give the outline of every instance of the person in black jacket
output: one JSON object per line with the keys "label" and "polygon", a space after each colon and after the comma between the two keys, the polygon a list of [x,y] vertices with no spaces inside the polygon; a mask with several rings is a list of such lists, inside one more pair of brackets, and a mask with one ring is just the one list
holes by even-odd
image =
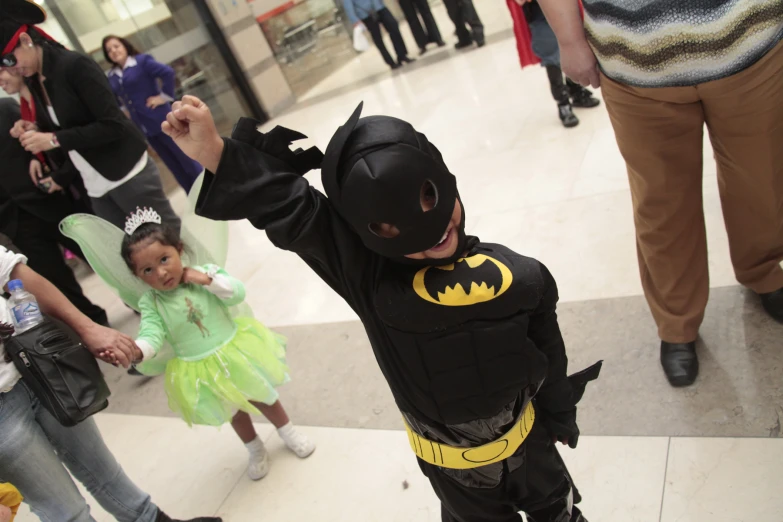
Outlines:
{"label": "person in black jacket", "polygon": [[[83,313],[96,323],[106,326],[108,322],[106,312],[86,298],[72,271],[67,265],[60,250],[60,244],[81,258],[81,251],[76,243],[62,235],[59,230],[60,221],[77,210],[71,198],[61,190],[49,194],[33,184],[28,174],[31,162],[39,161],[21,147],[18,140],[11,137],[10,130],[21,117],[19,104],[13,98],[1,98],[0,103],[0,157],[4,163],[0,179],[0,231],[11,239],[27,257],[29,266],[50,281]],[[1,79],[7,73],[3,70],[0,74],[0,87],[8,90],[10,94],[15,94],[14,89],[9,89]]]}
{"label": "person in black jacket", "polygon": [[81,175],[95,214],[122,228],[127,215],[138,207],[154,207],[166,223],[178,228],[180,224],[163,191],[158,169],[147,153],[147,145],[143,134],[121,111],[105,75],[98,65],[88,57],[65,49],[32,24],[43,22],[45,14],[26,20],[7,17],[0,20],[0,48],[3,48],[1,65],[13,73],[24,76],[34,98],[36,107],[36,124],[20,121],[13,132],[27,151],[34,153],[52,151],[68,153],[62,157],[70,168],[59,169],[53,180],[57,185],[67,184],[68,176]]}
{"label": "person in black jacket", "polygon": [[[443,522],[519,522],[523,510],[537,522],[585,522],[575,503],[580,497],[552,441],[577,445],[576,406],[588,382],[599,376],[600,364],[567,378],[567,358],[555,311],[558,295],[554,278],[542,264],[497,244],[484,243],[465,234],[465,215],[455,182],[436,147],[406,122],[385,116],[360,117],[361,105],[333,137],[324,156],[316,149],[290,151],[289,144],[306,136],[279,126],[266,135],[257,131],[259,122],[244,117],[237,123],[231,139],[220,139],[206,104],[188,95],[174,107],[163,128],[185,152],[208,169],[196,208],[200,216],[220,220],[246,219],[265,232],[275,246],[296,253],[353,308],[364,325],[377,360],[403,416],[411,445],[442,504]],[[303,174],[320,165],[326,196],[309,185]]]}

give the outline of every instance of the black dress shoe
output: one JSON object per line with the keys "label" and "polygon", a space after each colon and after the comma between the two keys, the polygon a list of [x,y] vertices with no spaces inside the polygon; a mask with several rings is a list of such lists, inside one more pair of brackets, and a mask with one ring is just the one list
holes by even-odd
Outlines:
{"label": "black dress shoe", "polygon": [[661,358],[661,363],[667,378],[672,386],[677,387],[688,386],[694,383],[698,374],[699,366],[696,350],[696,341],[687,343],[669,343],[662,340],[660,356]]}
{"label": "black dress shoe", "polygon": [[590,90],[582,88],[579,93],[572,94],[572,106],[579,108],[592,108],[596,107],[600,104],[600,100],[593,96]]}
{"label": "black dress shoe", "polygon": [[563,125],[567,128],[571,128],[577,126],[579,122],[578,118],[574,114],[571,105],[568,103],[558,105],[559,117]]}
{"label": "black dress shoe", "polygon": [[398,62],[400,65],[412,63],[416,61],[416,59],[408,57],[409,56],[405,56],[400,58],[399,58]]}
{"label": "black dress shoe", "polygon": [[455,49],[459,50],[467,48],[472,46],[474,41],[470,40],[465,40],[463,41],[458,41],[455,45]]}
{"label": "black dress shoe", "polygon": [[435,43],[439,47],[443,47],[447,45],[445,41],[441,40]]}
{"label": "black dress shoe", "polygon": [[425,47],[421,47],[419,51],[421,57],[422,56],[427,53],[427,48]]}
{"label": "black dress shoe", "polygon": [[759,294],[761,299],[762,304],[766,312],[779,323],[783,323],[783,288],[773,292],[763,294]]}

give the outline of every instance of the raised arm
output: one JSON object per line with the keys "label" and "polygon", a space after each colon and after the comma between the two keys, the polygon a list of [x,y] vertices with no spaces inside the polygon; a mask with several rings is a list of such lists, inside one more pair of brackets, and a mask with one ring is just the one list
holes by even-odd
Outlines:
{"label": "raised arm", "polygon": [[198,161],[207,169],[197,207],[198,215],[217,220],[248,219],[256,228],[263,229],[275,246],[298,253],[317,274],[352,305],[356,296],[352,290],[363,283],[365,275],[373,270],[378,258],[363,246],[359,238],[337,214],[323,194],[312,188],[302,174],[320,162],[320,153],[313,149],[298,155],[288,149],[290,142],[302,138],[300,134],[279,127],[265,135],[256,131],[256,122],[244,118],[239,122],[231,139],[220,139],[206,105],[193,97],[187,95],[183,101],[176,103],[163,128],[189,156]]}
{"label": "raised arm", "polygon": [[560,49],[561,70],[571,79],[585,86],[591,85],[595,88],[600,87],[600,78],[596,58],[589,45],[586,37],[579,0],[538,0],[547,19],[557,38]]}

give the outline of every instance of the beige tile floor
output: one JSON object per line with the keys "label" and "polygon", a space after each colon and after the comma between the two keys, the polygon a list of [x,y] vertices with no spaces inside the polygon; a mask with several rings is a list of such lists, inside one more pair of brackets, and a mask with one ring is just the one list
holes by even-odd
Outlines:
{"label": "beige tile floor", "polygon": [[[314,455],[302,461],[287,451],[268,425],[259,425],[273,459],[269,476],[256,483],[244,476],[245,451],[230,429],[198,428],[191,430],[180,420],[145,416],[101,414],[97,417],[100,430],[128,474],[172,515],[184,517],[218,513],[227,522],[319,520],[325,522],[367,521],[388,522],[436,522],[440,519],[438,502],[417,466],[403,431],[302,427],[319,445]],[[565,449],[561,451],[583,496],[582,510],[592,522],[779,522],[783,504],[780,488],[783,483],[783,440],[703,438],[628,437],[583,437],[577,450]],[[114,520],[90,499],[93,515],[98,522]],[[17,520],[23,522],[35,520],[24,505]]]}

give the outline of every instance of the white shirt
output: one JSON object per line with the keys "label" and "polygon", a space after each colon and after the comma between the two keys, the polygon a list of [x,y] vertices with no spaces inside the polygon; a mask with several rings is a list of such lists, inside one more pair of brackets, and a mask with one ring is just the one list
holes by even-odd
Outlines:
{"label": "white shirt", "polygon": [[[107,76],[116,76],[120,79],[120,83],[122,83],[124,73],[123,71],[129,68],[137,66],[138,62],[134,56],[129,56],[126,60],[125,64],[121,67],[115,65],[113,68],[108,71]],[[176,101],[165,93],[159,91],[159,95],[165,100],[169,102]],[[127,110],[126,106],[122,104],[121,109]]]}
{"label": "white shirt", "polygon": [[[0,245],[0,286],[4,287],[9,281],[14,267],[20,263],[27,264],[27,258],[20,254],[15,254]],[[0,394],[9,391],[18,381],[21,377],[13,362],[5,363],[5,347],[0,342]],[[7,303],[5,299],[0,299],[0,322],[12,324],[12,319],[7,307]]]}
{"label": "white shirt", "polygon": [[[122,185],[142,171],[146,165],[148,160],[148,156],[146,150],[143,154],[141,158],[127,176],[118,181],[111,181],[104,177],[92,167],[86,159],[73,149],[67,153],[74,165],[81,175],[88,195],[93,198],[100,198],[112,190]],[[53,123],[59,126],[59,122],[52,106],[47,107]]]}
{"label": "white shirt", "polygon": [[115,66],[109,71],[108,75],[115,75],[122,79],[123,76],[123,71],[128,68],[137,66],[138,64],[136,58],[133,56],[129,56],[126,60],[125,64],[121,67]]}

